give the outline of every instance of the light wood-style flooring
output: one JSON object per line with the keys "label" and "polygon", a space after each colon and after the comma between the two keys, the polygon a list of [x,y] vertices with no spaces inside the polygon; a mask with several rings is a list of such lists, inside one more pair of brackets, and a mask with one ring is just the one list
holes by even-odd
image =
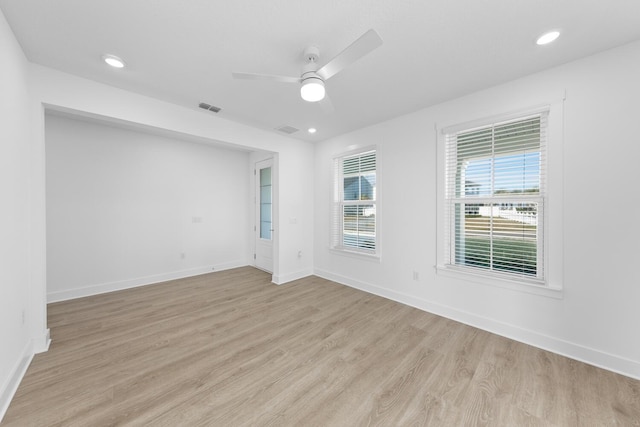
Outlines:
{"label": "light wood-style flooring", "polygon": [[640,425],[640,382],[313,276],[280,286],[271,284],[269,274],[247,267],[49,305],[49,320],[53,341],[49,352],[36,355],[4,419],[3,426],[299,426],[609,426]]}

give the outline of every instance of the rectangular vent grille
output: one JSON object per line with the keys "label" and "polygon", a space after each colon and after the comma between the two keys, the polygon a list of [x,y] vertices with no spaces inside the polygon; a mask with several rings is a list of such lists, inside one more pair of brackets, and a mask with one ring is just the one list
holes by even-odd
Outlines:
{"label": "rectangular vent grille", "polygon": [[222,109],[220,108],[215,106],[202,102],[199,105],[200,108],[211,111],[215,113],[217,113]]}
{"label": "rectangular vent grille", "polygon": [[291,134],[296,132],[300,130],[291,126],[283,125],[285,126],[282,126],[275,129],[286,134]]}

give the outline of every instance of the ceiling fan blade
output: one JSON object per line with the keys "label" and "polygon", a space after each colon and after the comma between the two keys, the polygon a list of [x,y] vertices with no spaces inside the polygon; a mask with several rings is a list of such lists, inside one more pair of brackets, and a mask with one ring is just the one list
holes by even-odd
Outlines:
{"label": "ceiling fan blade", "polygon": [[325,115],[326,114],[332,114],[335,112],[335,108],[329,96],[325,94],[325,97],[320,101],[318,103]]}
{"label": "ceiling fan blade", "polygon": [[300,83],[301,79],[298,77],[283,76],[262,74],[248,73],[243,73],[233,72],[232,75],[235,79],[261,80],[266,80],[287,83]]}
{"label": "ceiling fan blade", "polygon": [[382,45],[383,41],[375,30],[371,29],[364,34],[325,65],[315,72],[325,81],[343,69],[369,53],[381,45]]}

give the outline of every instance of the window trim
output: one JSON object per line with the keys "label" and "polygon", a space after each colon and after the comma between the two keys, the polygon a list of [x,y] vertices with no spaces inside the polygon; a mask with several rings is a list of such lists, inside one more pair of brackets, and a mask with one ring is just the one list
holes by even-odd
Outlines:
{"label": "window trim", "polygon": [[[451,278],[555,298],[563,298],[563,234],[562,230],[563,218],[562,208],[563,202],[563,113],[565,96],[563,95],[550,103],[514,110],[507,113],[467,120],[461,120],[449,125],[440,126],[436,123],[437,159],[436,172],[437,194],[437,229],[435,270],[437,274]],[[446,161],[446,135],[456,132],[488,125],[494,123],[504,122],[539,114],[547,111],[547,135],[546,148],[547,152],[546,177],[546,194],[543,200],[544,205],[543,218],[543,262],[546,272],[544,281],[496,272],[462,268],[445,263],[446,234],[450,231],[445,229],[446,193],[445,165]]]}
{"label": "window trim", "polygon": [[[334,179],[332,194],[331,233],[330,238],[329,249],[333,253],[371,260],[379,260],[381,252],[380,249],[380,185],[380,148],[376,145],[370,145],[351,149],[333,156],[332,161],[332,175]],[[337,180],[338,176],[343,177],[342,171],[336,171],[337,164],[342,163],[345,158],[357,156],[371,151],[375,151],[376,165],[376,197],[373,203],[376,207],[375,220],[375,250],[370,250],[346,246],[337,244],[342,233],[343,227],[341,219],[340,208],[345,201],[338,198],[343,194],[339,186],[343,185],[343,180]],[[363,204],[361,200],[355,201],[346,201],[347,204]]]}

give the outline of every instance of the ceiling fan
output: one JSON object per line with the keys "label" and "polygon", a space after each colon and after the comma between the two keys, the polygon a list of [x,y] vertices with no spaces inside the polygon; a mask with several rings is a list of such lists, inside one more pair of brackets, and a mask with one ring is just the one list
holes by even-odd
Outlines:
{"label": "ceiling fan", "polygon": [[260,74],[248,73],[232,73],[233,77],[237,79],[266,80],[288,83],[296,83],[301,84],[301,96],[305,101],[312,102],[316,102],[322,100],[325,96],[325,81],[343,69],[371,52],[382,44],[382,40],[375,30],[370,29],[340,53],[320,68],[317,62],[319,58],[319,49],[314,46],[307,47],[304,51],[305,64],[302,69],[300,77],[296,77]]}

